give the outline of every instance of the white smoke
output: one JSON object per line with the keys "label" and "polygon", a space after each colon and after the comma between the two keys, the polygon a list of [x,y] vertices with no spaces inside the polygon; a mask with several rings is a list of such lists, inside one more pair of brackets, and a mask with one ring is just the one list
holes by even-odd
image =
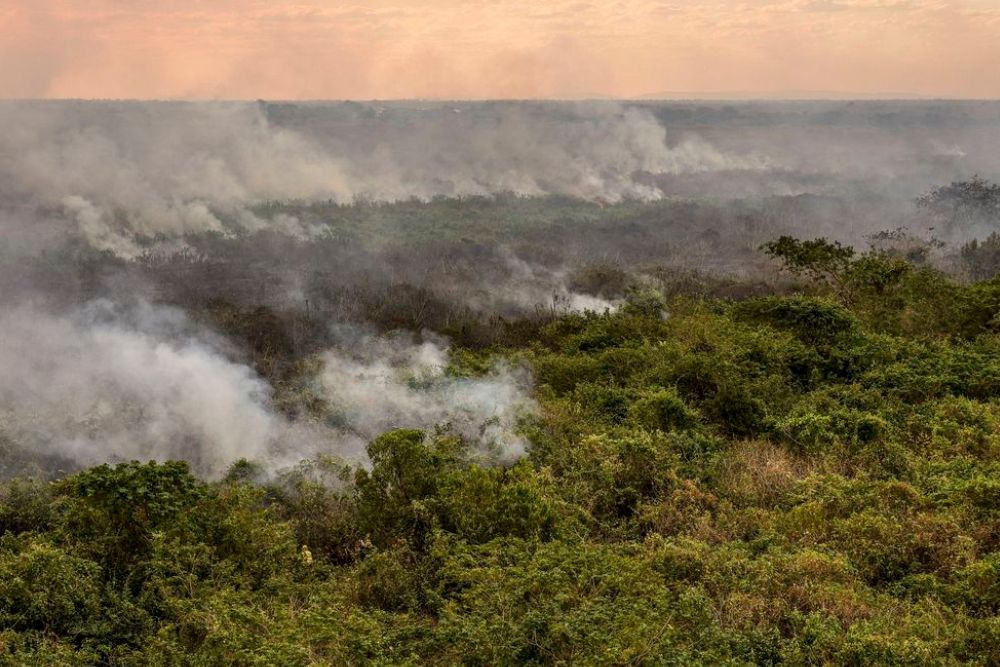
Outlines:
{"label": "white smoke", "polygon": [[101,301],[70,315],[59,316],[28,308],[15,309],[0,316],[0,412],[0,432],[13,442],[40,453],[57,453],[83,465],[117,459],[185,459],[198,471],[213,475],[238,458],[263,457],[283,426],[268,408],[270,387],[246,366],[228,361],[210,340],[192,337],[190,325],[178,311],[141,304],[125,312]]}
{"label": "white smoke", "polygon": [[322,356],[322,370],[316,381],[335,412],[336,423],[293,422],[271,409],[272,387],[249,367],[228,359],[225,341],[194,325],[178,310],[141,303],[127,307],[100,300],[69,314],[54,314],[24,305],[0,314],[0,440],[40,456],[57,456],[81,466],[116,460],[187,460],[200,475],[217,476],[239,458],[260,461],[270,472],[322,453],[349,459],[362,458],[366,442],[396,426],[432,429],[448,426],[493,460],[509,461],[523,454],[525,443],[517,433],[518,420],[533,410],[527,372],[499,366],[482,378],[454,378],[443,373],[449,357],[443,342],[416,344],[399,337],[357,337],[343,342],[351,351],[330,350]]}
{"label": "white smoke", "polygon": [[522,309],[541,308],[556,312],[576,312],[589,311],[600,313],[615,311],[621,303],[596,296],[573,291],[567,285],[567,271],[563,269],[554,270],[528,263],[508,250],[504,250],[502,256],[510,276],[503,282],[503,289],[479,299],[471,299],[478,305],[488,308],[511,305]]}
{"label": "white smoke", "polygon": [[665,174],[697,173],[740,170],[751,171],[761,171],[776,168],[777,164],[772,160],[759,154],[735,155],[723,152],[699,136],[691,136],[686,138],[670,151],[665,164],[661,164],[658,169],[649,169],[649,173]]}
{"label": "white smoke", "polygon": [[323,356],[323,369],[319,378],[322,391],[338,417],[340,430],[365,441],[393,428],[443,429],[461,436],[478,447],[482,454],[503,461],[515,460],[524,454],[526,442],[518,432],[519,421],[537,409],[530,395],[531,379],[526,370],[497,364],[486,376],[458,377],[446,373],[449,357],[443,343],[431,341],[416,343],[406,336],[385,337],[363,336]]}
{"label": "white smoke", "polygon": [[142,240],[179,237],[191,232],[274,229],[304,239],[323,235],[324,227],[286,215],[270,220],[251,213],[253,205],[276,200],[353,202],[514,193],[522,195],[560,194],[614,202],[625,198],[656,199],[663,193],[640,178],[642,174],[677,174],[729,169],[757,169],[766,166],[759,158],[726,155],[699,139],[688,139],[676,147],[669,147],[665,130],[648,110],[614,104],[469,106],[456,114],[451,108],[391,108],[382,115],[372,107],[357,105],[300,106],[291,111],[248,103],[76,103],[10,102],[0,104],[0,123],[7,129],[0,137],[0,200],[60,209],[93,246],[131,258],[142,251]]}

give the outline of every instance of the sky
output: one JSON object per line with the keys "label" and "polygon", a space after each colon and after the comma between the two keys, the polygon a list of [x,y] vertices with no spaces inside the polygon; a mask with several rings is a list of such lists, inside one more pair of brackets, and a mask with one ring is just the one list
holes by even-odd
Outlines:
{"label": "sky", "polygon": [[0,0],[0,98],[285,99],[692,97],[903,97],[1000,98],[1000,0],[344,0]]}

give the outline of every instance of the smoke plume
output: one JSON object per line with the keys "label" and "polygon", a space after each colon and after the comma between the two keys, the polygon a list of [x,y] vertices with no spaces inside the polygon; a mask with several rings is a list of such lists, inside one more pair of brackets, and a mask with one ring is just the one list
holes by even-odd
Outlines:
{"label": "smoke plume", "polygon": [[126,308],[102,301],[59,315],[24,306],[0,315],[0,437],[39,459],[60,459],[71,465],[88,465],[110,460],[183,459],[202,475],[217,476],[238,458],[257,460],[269,471],[322,453],[357,460],[368,441],[392,427],[447,428],[466,439],[491,460],[512,460],[524,452],[524,441],[516,434],[519,418],[531,412],[530,379],[525,371],[498,367],[482,378],[453,378],[444,373],[449,356],[444,341],[417,344],[398,337],[354,337],[349,351],[333,349],[322,355],[322,371],[315,381],[333,410],[325,423],[290,421],[271,407],[272,388],[249,367],[230,358],[233,351],[222,339],[192,324],[179,310],[140,303]]}
{"label": "smoke plume", "polygon": [[323,354],[323,369],[319,377],[323,394],[331,403],[339,430],[366,442],[386,430],[403,427],[450,431],[477,445],[481,454],[489,458],[509,462],[523,455],[527,442],[517,433],[520,420],[534,412],[536,406],[530,396],[531,379],[526,370],[498,365],[482,377],[458,377],[448,374],[449,354],[442,341],[415,342],[407,335],[381,337],[350,334],[351,343]]}
{"label": "smoke plume", "polygon": [[55,315],[24,307],[0,315],[0,367],[5,368],[0,381],[0,430],[10,441],[38,454],[58,454],[82,465],[116,459],[185,459],[202,473],[216,473],[237,458],[261,458],[279,433],[280,421],[268,410],[269,387],[250,368],[227,360],[214,343],[195,336],[191,325],[179,311],[142,304],[126,311],[101,301],[68,315]]}
{"label": "smoke plume", "polygon": [[252,213],[252,206],[269,201],[390,201],[507,193],[526,195],[558,194],[614,202],[623,198],[656,199],[663,193],[638,175],[694,173],[727,169],[759,169],[767,165],[763,158],[726,155],[696,137],[669,147],[665,130],[649,111],[612,104],[459,106],[407,109],[354,105],[310,107],[287,107],[245,103],[11,103],[0,104],[0,123],[13,130],[0,136],[0,195],[4,201],[58,210],[94,246],[131,259],[143,251],[137,241],[179,237],[192,232],[275,229],[304,239],[323,234],[323,230],[287,215],[268,221]]}

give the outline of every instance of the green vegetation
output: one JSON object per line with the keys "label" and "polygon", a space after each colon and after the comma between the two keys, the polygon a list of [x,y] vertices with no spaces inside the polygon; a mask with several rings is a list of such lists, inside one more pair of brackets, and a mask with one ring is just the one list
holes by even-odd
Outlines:
{"label": "green vegetation", "polygon": [[[880,252],[858,254],[832,243],[781,238],[765,248],[802,281],[793,294],[727,300],[635,289],[616,313],[565,314],[539,326],[530,344],[456,352],[454,372],[475,373],[497,354],[529,364],[534,370],[541,413],[523,428],[532,445],[527,456],[510,467],[486,466],[456,437],[405,430],[388,432],[368,445],[369,468],[356,468],[333,461],[311,461],[266,482],[252,463],[238,462],[221,482],[200,482],[181,463],[101,465],[50,483],[20,478],[0,487],[0,663],[53,665],[588,664],[993,665],[1000,661],[1000,279],[961,284],[932,268]],[[282,354],[267,338],[266,357]]]}

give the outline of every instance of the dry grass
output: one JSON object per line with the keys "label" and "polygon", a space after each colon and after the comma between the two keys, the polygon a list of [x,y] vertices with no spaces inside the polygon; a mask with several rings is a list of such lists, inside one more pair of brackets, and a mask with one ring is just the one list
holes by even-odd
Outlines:
{"label": "dry grass", "polygon": [[813,471],[808,462],[784,448],[764,440],[749,440],[735,443],[720,466],[718,487],[720,494],[740,506],[773,507],[795,483]]}

